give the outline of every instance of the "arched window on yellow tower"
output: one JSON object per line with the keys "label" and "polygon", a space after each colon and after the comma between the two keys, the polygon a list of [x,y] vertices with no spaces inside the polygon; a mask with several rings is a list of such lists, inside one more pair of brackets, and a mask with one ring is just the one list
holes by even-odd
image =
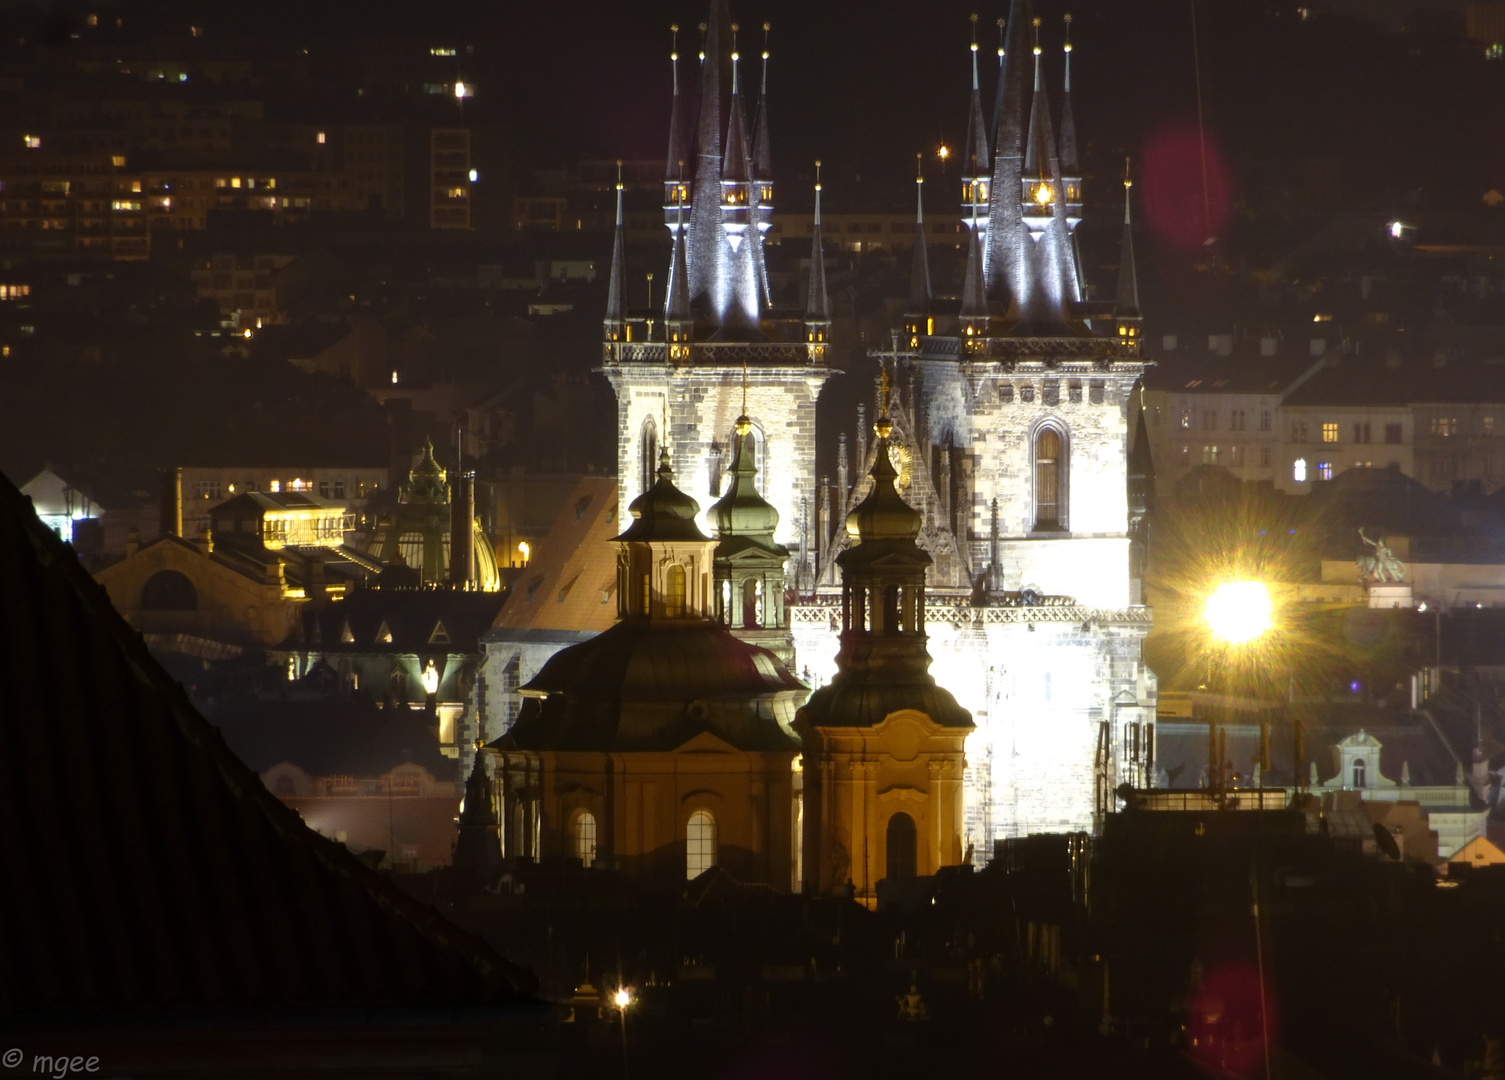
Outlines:
{"label": "arched window on yellow tower", "polygon": [[1034,463],[1035,530],[1057,530],[1065,528],[1066,488],[1068,457],[1066,441],[1061,432],[1053,426],[1045,426],[1035,436]]}
{"label": "arched window on yellow tower", "polygon": [[688,880],[692,880],[716,864],[717,844],[715,819],[708,811],[698,810],[690,815],[687,827],[686,870]]}
{"label": "arched window on yellow tower", "polygon": [[666,618],[682,618],[686,611],[687,576],[684,567],[675,564],[667,570],[666,593],[664,600],[664,613]]}
{"label": "arched window on yellow tower", "polygon": [[901,811],[892,815],[888,821],[886,837],[886,877],[891,880],[915,877],[917,872],[917,830],[913,817]]}

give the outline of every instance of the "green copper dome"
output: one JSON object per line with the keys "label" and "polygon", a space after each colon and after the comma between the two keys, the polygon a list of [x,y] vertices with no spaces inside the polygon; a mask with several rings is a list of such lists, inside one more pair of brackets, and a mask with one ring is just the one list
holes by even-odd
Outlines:
{"label": "green copper dome", "polygon": [[873,482],[871,492],[847,515],[846,528],[854,543],[884,540],[916,540],[923,522],[921,514],[904,501],[895,488],[894,481],[897,475],[889,459],[887,432],[881,430],[871,475]]}
{"label": "green copper dome", "polygon": [[615,541],[709,541],[694,520],[700,508],[698,502],[675,486],[667,446],[661,452],[657,481],[628,506],[634,521]]}
{"label": "green copper dome", "polygon": [[756,463],[754,459],[754,445],[750,421],[744,415],[737,420],[737,444],[731,469],[732,481],[727,492],[712,508],[711,513],[720,537],[745,536],[766,540],[771,546],[773,533],[779,522],[779,512],[758,493],[756,486]]}

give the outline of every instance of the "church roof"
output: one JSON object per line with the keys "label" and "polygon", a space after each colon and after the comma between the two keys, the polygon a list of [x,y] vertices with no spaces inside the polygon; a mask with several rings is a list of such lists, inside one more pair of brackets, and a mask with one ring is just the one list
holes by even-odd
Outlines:
{"label": "church roof", "polygon": [[[737,538],[758,538],[771,552],[775,547],[773,533],[779,521],[778,511],[762,497],[755,486],[756,468],[749,422],[747,431],[739,431],[736,437],[736,447],[731,470],[732,481],[724,495],[713,505],[711,513],[721,542],[718,546],[718,555],[730,552],[729,542]],[[739,429],[747,420],[745,415],[738,420]]]}
{"label": "church roof", "polygon": [[813,727],[873,727],[894,713],[906,710],[920,711],[941,727],[971,729],[975,727],[970,712],[957,703],[950,691],[936,685],[928,675],[922,679],[891,683],[844,678],[839,674],[832,682],[815,691],[800,712],[806,723]]}
{"label": "church roof", "polygon": [[870,476],[874,479],[871,491],[846,517],[846,530],[856,543],[861,544],[877,541],[896,540],[914,542],[923,523],[922,515],[902,499],[893,484],[897,475],[889,459],[887,438],[881,437]]}
{"label": "church roof", "polygon": [[612,477],[585,477],[575,486],[547,535],[536,544],[533,557],[513,587],[493,626],[513,630],[582,630],[599,633],[616,621],[617,550],[610,542],[617,531],[618,487]]}
{"label": "church roof", "polygon": [[805,689],[769,651],[740,641],[711,621],[665,622],[629,619],[595,637],[557,653],[523,689],[527,699],[515,725],[493,746],[499,749],[597,751],[668,751],[683,745],[698,734],[708,731],[740,751],[777,751],[798,749],[798,739],[778,720],[774,698],[796,696]]}
{"label": "church roof", "polygon": [[282,1008],[525,1004],[535,985],[532,977],[362,865],[344,848],[315,834],[273,796],[190,704],[180,686],[159,666],[65,545],[35,519],[9,481],[0,478],[0,617],[7,702],[0,714],[0,848],[8,883],[0,895],[0,1014],[48,1014],[74,1021],[92,1010],[147,1010],[152,1014]]}

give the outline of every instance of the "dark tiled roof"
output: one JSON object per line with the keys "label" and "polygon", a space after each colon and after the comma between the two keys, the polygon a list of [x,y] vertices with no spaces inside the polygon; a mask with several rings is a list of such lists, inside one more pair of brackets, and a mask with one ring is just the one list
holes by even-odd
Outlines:
{"label": "dark tiled roof", "polygon": [[1436,367],[1431,361],[1407,360],[1396,367],[1387,367],[1383,361],[1362,357],[1331,357],[1322,369],[1289,395],[1284,404],[1291,406],[1384,406],[1401,407],[1418,404],[1488,404],[1505,403],[1505,364],[1473,361],[1452,361]]}
{"label": "dark tiled roof", "polygon": [[1181,394],[1262,394],[1277,395],[1283,393],[1316,362],[1313,357],[1286,353],[1268,357],[1244,354],[1221,356],[1178,351],[1156,355],[1153,366],[1146,369],[1144,377],[1146,389]]}
{"label": "dark tiled roof", "polygon": [[[479,654],[479,636],[491,627],[507,594],[443,589],[358,589],[323,607],[302,612],[300,627],[281,648],[296,650],[314,647],[320,652],[361,654],[374,652]],[[384,625],[392,642],[377,641]],[[435,632],[442,621],[444,631],[436,639]],[[343,640],[347,625],[353,641]]]}
{"label": "dark tiled roof", "polygon": [[11,483],[0,478],[0,621],[7,647],[0,656],[7,696],[0,712],[0,860],[7,881],[0,891],[0,1015],[48,1014],[76,1021],[92,1011],[244,1009],[522,1004],[534,986],[532,978],[305,827],[295,813],[271,796],[154,660],[68,549],[29,513]]}
{"label": "dark tiled roof", "polygon": [[803,691],[803,687],[770,652],[738,640],[720,625],[704,621],[658,623],[630,618],[587,641],[556,653],[524,689],[529,695],[515,724],[495,745],[500,749],[610,751],[671,750],[708,731],[739,749],[750,751],[796,750],[799,740],[772,715],[774,697]]}
{"label": "dark tiled roof", "polygon": [[378,777],[409,761],[426,769],[438,780],[456,780],[459,762],[442,754],[425,712],[406,708],[383,708],[370,698],[322,699],[314,701],[268,701],[236,697],[213,711],[211,718],[235,753],[258,774],[281,762],[290,762],[314,776],[342,775],[363,778]]}

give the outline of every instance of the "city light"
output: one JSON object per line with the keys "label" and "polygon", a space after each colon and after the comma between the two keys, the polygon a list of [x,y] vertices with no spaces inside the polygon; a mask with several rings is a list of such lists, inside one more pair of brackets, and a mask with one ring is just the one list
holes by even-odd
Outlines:
{"label": "city light", "polygon": [[937,157],[944,161],[949,158],[951,152],[948,146],[941,144],[937,150]]}
{"label": "city light", "polygon": [[458,99],[463,99],[473,95],[472,88],[462,81],[457,81],[454,85],[454,96]]}
{"label": "city light", "polygon": [[628,1008],[632,1001],[631,992],[625,987],[621,987],[615,993],[613,999],[617,1008],[624,1010]]}
{"label": "city light", "polygon": [[1390,236],[1397,239],[1402,238],[1407,226],[1399,220],[1394,220],[1388,224],[1388,231]]}
{"label": "city light", "polygon": [[1268,590],[1264,584],[1257,582],[1241,581],[1224,583],[1217,588],[1208,599],[1205,610],[1205,619],[1215,636],[1230,644],[1243,644],[1254,640],[1272,627],[1272,605]]}
{"label": "city light", "polygon": [[431,659],[421,675],[421,680],[426,694],[431,696],[436,694],[439,686],[439,675]]}
{"label": "city light", "polygon": [[522,562],[525,566],[530,559],[531,551],[531,547],[527,541],[520,541],[517,546],[517,550],[521,557]]}

